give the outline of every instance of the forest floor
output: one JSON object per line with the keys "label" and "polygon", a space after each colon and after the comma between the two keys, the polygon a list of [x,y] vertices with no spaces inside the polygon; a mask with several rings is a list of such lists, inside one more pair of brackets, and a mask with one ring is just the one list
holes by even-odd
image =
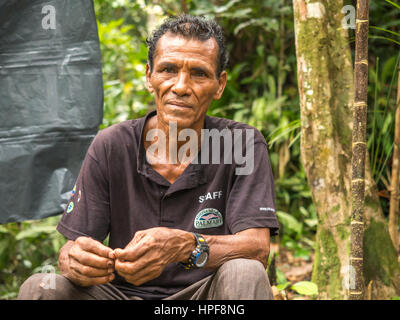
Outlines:
{"label": "forest floor", "polygon": [[[275,243],[271,243],[271,252],[274,252],[276,257],[275,268],[280,270],[291,284],[301,281],[311,281],[313,259],[314,257],[314,252],[307,260],[302,257],[296,257],[293,251],[286,248]],[[287,289],[279,291],[275,285],[272,286],[272,288],[275,300],[309,300],[313,298],[298,294],[289,288],[290,286]],[[400,264],[400,250],[398,250],[398,260]],[[400,242],[400,233],[399,235],[399,244]]]}
{"label": "forest floor", "polygon": [[[301,281],[311,281],[312,267],[314,255],[313,253],[307,260],[302,257],[296,257],[293,251],[286,248],[277,244],[271,243],[271,251],[275,252],[276,254],[275,268],[280,270],[284,275],[287,280],[292,284]],[[311,298],[306,296],[300,295],[293,291],[288,288],[284,290],[280,291],[277,289],[276,285],[272,285],[272,289],[276,300],[308,300]]]}

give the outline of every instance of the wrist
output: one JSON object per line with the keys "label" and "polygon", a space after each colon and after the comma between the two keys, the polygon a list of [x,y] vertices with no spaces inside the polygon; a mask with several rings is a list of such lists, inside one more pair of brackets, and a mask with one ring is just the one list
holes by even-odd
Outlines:
{"label": "wrist", "polygon": [[207,264],[209,256],[209,247],[206,241],[202,235],[197,233],[192,233],[195,239],[196,244],[195,248],[191,253],[189,257],[187,262],[180,262],[180,265],[187,270],[190,270],[196,268],[201,268],[205,266]]}
{"label": "wrist", "polygon": [[180,248],[177,259],[177,262],[187,262],[193,250],[195,249],[196,245],[196,240],[194,236],[191,232],[181,231],[184,233],[181,235],[180,242]]}

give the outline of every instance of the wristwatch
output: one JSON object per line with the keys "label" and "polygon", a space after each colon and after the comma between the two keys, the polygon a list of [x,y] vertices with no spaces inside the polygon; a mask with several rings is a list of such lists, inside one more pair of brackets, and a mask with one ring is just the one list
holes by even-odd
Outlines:
{"label": "wristwatch", "polygon": [[209,247],[204,238],[200,234],[196,233],[191,233],[193,234],[195,238],[197,243],[196,247],[192,252],[187,263],[184,263],[180,262],[179,264],[183,267],[188,270],[196,268],[200,268],[204,266],[207,262],[209,257]]}

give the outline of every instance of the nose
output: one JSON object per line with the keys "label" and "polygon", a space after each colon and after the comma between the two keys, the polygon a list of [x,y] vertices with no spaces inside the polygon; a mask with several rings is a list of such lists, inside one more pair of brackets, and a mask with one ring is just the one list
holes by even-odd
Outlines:
{"label": "nose", "polygon": [[173,86],[172,89],[172,90],[176,95],[181,96],[188,95],[189,93],[189,82],[190,80],[186,72],[179,72],[177,75],[176,81]]}

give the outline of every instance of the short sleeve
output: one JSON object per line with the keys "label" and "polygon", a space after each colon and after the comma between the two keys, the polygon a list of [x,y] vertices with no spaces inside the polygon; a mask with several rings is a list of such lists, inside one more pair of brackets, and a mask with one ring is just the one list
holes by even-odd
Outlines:
{"label": "short sleeve", "polygon": [[226,209],[228,227],[233,234],[250,228],[269,228],[271,236],[278,234],[279,226],[275,211],[275,197],[273,176],[268,155],[267,147],[266,143],[259,142],[254,144],[254,156],[253,169],[248,174],[236,175],[228,197],[227,210]]}
{"label": "short sleeve", "polygon": [[108,182],[105,164],[105,154],[102,150],[104,147],[98,134],[92,143],[86,155],[79,174],[70,199],[58,225],[56,229],[69,240],[74,240],[80,236],[88,236],[102,242],[106,237],[109,231],[110,219],[110,207]]}

